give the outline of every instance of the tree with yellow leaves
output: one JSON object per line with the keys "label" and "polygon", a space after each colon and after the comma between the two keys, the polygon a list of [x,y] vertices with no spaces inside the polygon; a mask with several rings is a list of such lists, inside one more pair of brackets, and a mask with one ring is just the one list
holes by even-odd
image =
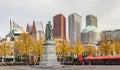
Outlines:
{"label": "tree with yellow leaves", "polygon": [[5,43],[0,44],[0,55],[3,56],[2,62],[6,62],[5,61],[6,56],[8,56],[12,54],[12,51],[10,45],[9,45],[4,42]]}
{"label": "tree with yellow leaves", "polygon": [[94,46],[90,45],[86,45],[85,47],[84,45],[84,51],[85,49],[84,53],[87,53],[89,55],[95,55],[96,51]]}
{"label": "tree with yellow leaves", "polygon": [[56,43],[56,54],[59,55],[61,51],[60,42],[58,39],[54,39]]}
{"label": "tree with yellow leaves", "polygon": [[38,62],[39,60],[40,62],[40,57],[42,56],[43,52],[43,46],[41,41],[39,40],[35,42],[35,46],[33,48],[33,54],[37,56],[39,56]]}
{"label": "tree with yellow leaves", "polygon": [[62,60],[65,61],[66,61],[67,54],[68,55],[70,55],[70,43],[69,45],[68,41],[67,41],[63,40],[65,41],[61,41],[60,48],[61,49],[60,53],[62,56]]}
{"label": "tree with yellow leaves", "polygon": [[70,54],[70,52],[71,48],[69,43],[67,43],[69,42],[65,40],[61,41],[57,40],[59,39],[55,39],[56,43],[56,53],[58,57],[59,61],[61,56],[62,57],[62,61],[65,61],[68,54],[69,56]]}
{"label": "tree with yellow leaves", "polygon": [[74,54],[78,56],[77,57],[81,55],[84,51],[84,49],[81,44],[80,41],[76,41],[75,46],[74,44],[73,50]]}
{"label": "tree with yellow leaves", "polygon": [[24,60],[24,62],[30,61],[28,60],[29,58],[29,54],[32,53],[33,49],[35,43],[33,37],[32,39],[32,35],[31,37],[28,33],[23,32],[25,33],[19,34],[21,35],[17,38],[19,39],[16,39],[15,44],[14,44],[16,52],[15,53],[21,54],[23,56]]}
{"label": "tree with yellow leaves", "polygon": [[104,40],[99,43],[98,52],[103,55],[106,55],[111,54],[112,42],[111,40]]}
{"label": "tree with yellow leaves", "polygon": [[60,60],[61,54],[60,56],[61,50],[60,43],[58,39],[54,39],[56,43],[56,54],[58,58],[58,61],[60,61]]}
{"label": "tree with yellow leaves", "polygon": [[113,43],[113,51],[119,54],[120,54],[120,41],[119,40],[115,40]]}

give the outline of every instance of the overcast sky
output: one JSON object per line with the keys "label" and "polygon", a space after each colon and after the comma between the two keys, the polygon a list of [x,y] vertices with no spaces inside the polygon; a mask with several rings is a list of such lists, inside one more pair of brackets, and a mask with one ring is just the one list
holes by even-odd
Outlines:
{"label": "overcast sky", "polygon": [[84,29],[86,24],[85,19],[86,15],[92,14],[93,15],[97,16],[98,22],[98,30],[101,31],[101,30],[120,29],[120,0],[0,0],[0,37],[5,35],[9,33],[9,19],[13,16],[17,23],[23,27],[25,31],[27,21],[29,24],[32,24],[33,20],[40,21],[42,21],[43,25],[45,26],[45,25],[49,20],[52,21],[54,16],[57,14],[61,13],[65,16],[67,21],[66,23],[68,26],[68,15],[70,15],[72,13],[77,13],[82,16],[82,29]]}

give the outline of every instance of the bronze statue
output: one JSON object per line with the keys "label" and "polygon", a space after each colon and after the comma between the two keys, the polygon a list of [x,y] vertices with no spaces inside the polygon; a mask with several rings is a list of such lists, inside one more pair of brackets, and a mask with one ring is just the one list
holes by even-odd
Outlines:
{"label": "bronze statue", "polygon": [[48,23],[46,25],[45,36],[45,40],[51,40],[52,34],[52,26],[50,21],[48,21]]}

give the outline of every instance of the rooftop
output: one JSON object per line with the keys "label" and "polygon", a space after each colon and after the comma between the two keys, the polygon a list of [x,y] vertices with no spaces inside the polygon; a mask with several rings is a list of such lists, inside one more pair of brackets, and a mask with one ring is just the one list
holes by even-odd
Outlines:
{"label": "rooftop", "polygon": [[84,28],[82,32],[85,33],[90,32],[88,31],[98,32],[97,28],[93,25],[91,25],[87,26],[85,29]]}

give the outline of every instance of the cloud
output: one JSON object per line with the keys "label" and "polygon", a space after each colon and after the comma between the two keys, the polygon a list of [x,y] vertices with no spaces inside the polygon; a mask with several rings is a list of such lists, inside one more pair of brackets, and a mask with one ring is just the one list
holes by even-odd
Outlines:
{"label": "cloud", "polygon": [[92,8],[95,13],[100,16],[101,16],[105,15],[109,13],[113,10],[115,9],[113,8],[116,8],[120,3],[120,1],[118,0],[100,0],[92,7],[94,8]]}
{"label": "cloud", "polygon": [[[112,26],[120,23],[119,19],[120,17],[119,18],[120,1],[118,0],[0,0],[0,11],[1,9],[0,18],[0,25],[4,25],[2,26],[0,26],[0,36],[6,35],[9,31],[9,19],[12,15],[16,20],[17,22],[25,28],[26,28],[26,24],[27,22],[32,23],[33,19],[37,21],[42,21],[44,26],[45,26],[46,22],[50,20],[52,21],[53,16],[57,14],[62,13],[65,15],[67,21],[68,14],[69,15],[74,12],[75,12],[82,16],[82,21],[83,29],[85,26],[85,16],[89,14],[92,14],[98,17],[99,30],[104,30],[105,27],[103,26],[106,26],[110,24]],[[114,27],[111,28],[115,28],[115,25]],[[67,22],[66,22],[67,24],[69,23]],[[109,26],[108,28],[110,29]]]}
{"label": "cloud", "polygon": [[119,8],[120,10],[120,5],[116,7],[108,13],[105,14],[107,15],[101,16],[99,23],[99,30],[109,30],[120,29],[120,23],[119,19],[120,21],[119,17],[120,18],[119,14],[120,16],[120,12]]}

